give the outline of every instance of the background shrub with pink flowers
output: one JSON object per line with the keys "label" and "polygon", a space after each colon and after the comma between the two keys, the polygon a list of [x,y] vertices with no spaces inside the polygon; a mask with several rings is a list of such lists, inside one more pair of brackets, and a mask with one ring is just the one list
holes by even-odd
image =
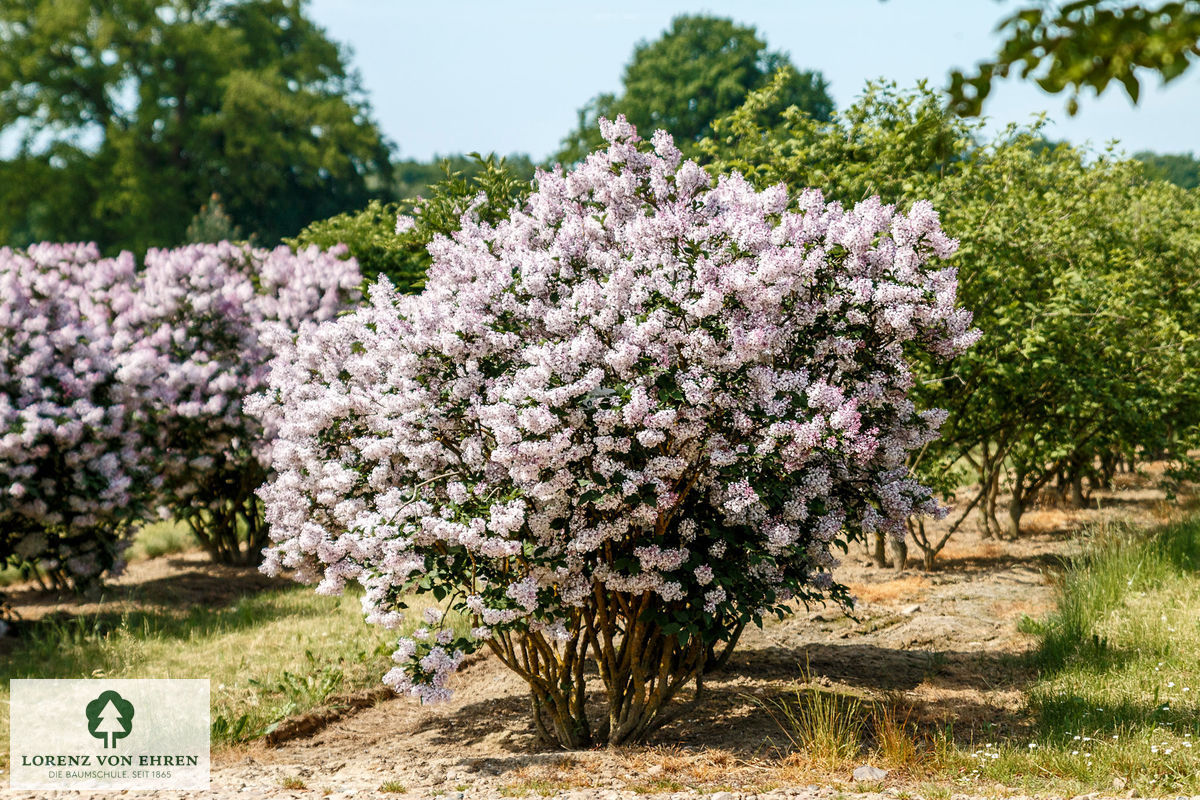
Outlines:
{"label": "background shrub with pink flowers", "polygon": [[50,581],[59,586],[86,583],[119,562],[132,526],[145,515],[147,500],[157,485],[153,433],[133,386],[121,379],[119,357],[132,343],[132,334],[119,322],[135,303],[135,263],[128,254],[105,260],[91,245],[38,245],[21,252],[0,248],[0,562],[29,565],[40,563]]}
{"label": "background shrub with pink flowers", "polygon": [[358,298],[362,280],[354,260],[345,258],[344,247],[323,252],[312,246],[293,252],[284,246],[269,251],[225,242],[148,252],[138,286],[138,302],[125,319],[138,338],[133,347],[118,356],[127,367],[122,377],[132,384],[145,413],[155,421],[158,464],[163,483],[155,499],[172,517],[186,523],[217,562],[257,564],[266,536],[257,490],[267,478],[273,423],[247,412],[243,400],[263,388],[269,362],[279,342],[292,338],[303,325],[327,321]]}
{"label": "background shrub with pink flowers", "polygon": [[130,253],[103,259],[93,245],[37,245],[22,251],[0,249],[0,562],[45,576],[59,586],[82,586],[118,565],[130,532],[140,523],[164,515],[187,521],[215,559],[255,561],[264,539],[255,491],[266,477],[270,426],[243,409],[243,399],[261,386],[275,340],[292,336],[301,325],[329,319],[356,298],[361,280],[355,262],[337,250],[268,251],[227,243],[148,252],[141,270]]}

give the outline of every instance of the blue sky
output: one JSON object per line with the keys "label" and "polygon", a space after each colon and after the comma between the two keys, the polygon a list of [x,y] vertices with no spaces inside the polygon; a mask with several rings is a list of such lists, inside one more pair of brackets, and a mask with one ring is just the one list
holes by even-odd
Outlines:
{"label": "blue sky", "polygon": [[[576,110],[595,94],[619,89],[622,70],[638,40],[657,38],[677,13],[713,13],[755,26],[771,48],[787,51],[798,67],[823,71],[839,108],[851,103],[868,79],[884,76],[904,86],[925,78],[942,87],[951,68],[971,66],[996,50],[995,23],[1030,0],[753,0],[695,3],[660,0],[603,0],[589,3],[545,0],[311,0],[308,13],[336,39],[351,46],[378,119],[405,159],[468,151],[526,152],[538,159],[550,153],[576,121]],[[1100,98],[1085,96],[1081,113],[1070,119],[1064,111],[1065,97],[1046,95],[1034,85],[1009,80],[996,87],[984,111],[994,128],[1047,110],[1053,123],[1047,135],[1101,148],[1115,138],[1130,152],[1145,149],[1169,152],[1200,151],[1200,65],[1164,89],[1154,75],[1144,79],[1141,104],[1134,108],[1115,84]]]}

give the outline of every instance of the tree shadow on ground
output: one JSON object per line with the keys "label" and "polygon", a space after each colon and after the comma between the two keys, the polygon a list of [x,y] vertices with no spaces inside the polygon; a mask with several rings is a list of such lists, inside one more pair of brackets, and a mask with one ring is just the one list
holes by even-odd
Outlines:
{"label": "tree shadow on ground", "polygon": [[100,643],[105,638],[119,631],[127,631],[140,638],[149,637],[182,641],[212,633],[228,633],[254,628],[280,619],[296,617],[296,610],[271,606],[251,607],[228,605],[224,607],[208,608],[193,606],[176,613],[161,609],[119,609],[80,613],[56,611],[35,619],[13,621],[9,635],[0,640],[0,660],[27,647],[51,647],[63,643],[78,645],[90,642]]}
{"label": "tree shadow on ground", "polygon": [[13,656],[28,645],[58,641],[75,642],[102,638],[117,630],[129,630],[164,638],[183,639],[205,632],[242,630],[294,614],[294,610],[241,602],[270,595],[295,585],[289,581],[267,577],[251,567],[233,567],[192,560],[171,559],[171,573],[139,582],[111,583],[84,595],[29,588],[8,594],[19,615],[8,623],[6,635],[0,639],[0,657]]}
{"label": "tree shadow on ground", "polygon": [[159,605],[188,608],[195,606],[211,607],[224,607],[234,604],[245,596],[283,590],[297,585],[292,581],[265,575],[252,566],[230,566],[214,564],[197,565],[193,562],[177,562],[173,560],[171,564],[183,570],[170,576],[147,581],[137,585],[140,590],[137,599],[142,602]]}
{"label": "tree shadow on ground", "polygon": [[[1026,711],[990,703],[988,693],[1001,689],[1020,689],[1028,684],[1035,673],[1022,659],[989,652],[938,652],[892,648],[869,644],[808,643],[790,647],[774,645],[737,652],[725,669],[706,677],[700,702],[692,702],[691,692],[675,705],[676,718],[651,736],[645,744],[690,750],[711,749],[728,751],[739,757],[771,757],[785,754],[789,747],[787,734],[781,727],[780,705],[795,702],[798,690],[809,687],[860,700],[863,714],[876,702],[901,702],[914,710],[913,722],[920,726],[939,727],[947,720],[957,720],[952,733],[966,743],[982,732],[1027,730],[1030,722]],[[497,754],[487,758],[464,758],[461,764],[498,775],[528,765],[535,754],[562,752],[537,740],[530,718],[530,704],[526,694],[513,694],[497,698],[466,703],[449,713],[424,717],[413,732],[431,735],[433,744],[446,747],[475,745],[492,736],[490,746]],[[936,696],[936,709],[926,708],[927,702],[915,697],[901,697],[919,686]],[[497,742],[494,735],[500,729],[513,734]],[[599,711],[600,693],[591,693]]]}
{"label": "tree shadow on ground", "polygon": [[1009,568],[1026,567],[1042,572],[1053,572],[1062,571],[1069,562],[1069,556],[1057,553],[1042,553],[1018,555],[1000,553],[953,555],[940,558],[935,562],[934,570],[929,574],[934,575],[940,572],[983,572],[996,571]]}
{"label": "tree shadow on ground", "polygon": [[296,584],[285,579],[268,577],[254,567],[221,565],[192,559],[172,558],[165,561],[171,571],[163,576],[141,581],[124,583],[108,582],[101,587],[84,593],[61,592],[27,586],[17,591],[7,590],[8,601],[24,620],[35,620],[45,615],[93,617],[109,606],[168,609],[174,612],[187,612],[194,608],[225,608],[233,605],[245,597],[284,589]]}
{"label": "tree shadow on ground", "polygon": [[[1036,674],[1021,657],[984,651],[941,651],[901,649],[866,643],[808,643],[790,647],[776,645],[735,654],[724,674],[712,675],[705,705],[684,724],[676,723],[661,730],[660,741],[718,746],[745,755],[757,754],[788,738],[781,724],[780,704],[794,703],[801,688],[815,688],[860,699],[865,713],[873,703],[900,704],[912,709],[912,722],[928,726],[956,720],[955,735],[968,741],[976,728],[1025,729],[1028,724],[1027,713],[990,702],[989,694],[1001,690],[1018,690],[1028,685]],[[936,697],[936,710],[918,696],[908,695],[920,686],[921,694]]]}

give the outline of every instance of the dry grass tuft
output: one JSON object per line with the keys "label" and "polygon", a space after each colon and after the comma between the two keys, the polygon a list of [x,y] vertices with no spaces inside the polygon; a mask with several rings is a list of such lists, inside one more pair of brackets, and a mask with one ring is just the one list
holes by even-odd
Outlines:
{"label": "dry grass tuft", "polygon": [[896,697],[890,697],[876,704],[871,709],[869,726],[879,760],[890,769],[915,772],[923,759],[922,749],[918,744],[917,726],[913,720],[914,706]]}
{"label": "dry grass tuft", "polygon": [[930,585],[928,579],[921,575],[911,575],[886,581],[867,583],[854,583],[848,584],[852,594],[861,601],[868,603],[875,603],[898,604],[902,602],[911,602],[921,598]]}
{"label": "dry grass tuft", "polygon": [[1004,545],[994,540],[986,540],[973,537],[966,539],[960,537],[951,539],[938,557],[939,561],[944,564],[948,561],[963,560],[994,560],[1003,558],[1008,555]]}

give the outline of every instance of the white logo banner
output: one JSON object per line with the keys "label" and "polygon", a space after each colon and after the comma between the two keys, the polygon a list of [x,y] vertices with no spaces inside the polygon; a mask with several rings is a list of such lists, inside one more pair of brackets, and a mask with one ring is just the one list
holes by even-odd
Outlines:
{"label": "white logo banner", "polygon": [[62,680],[16,679],[10,681],[10,785],[12,789],[70,790],[75,789],[208,789],[210,761],[209,680],[101,679]]}

